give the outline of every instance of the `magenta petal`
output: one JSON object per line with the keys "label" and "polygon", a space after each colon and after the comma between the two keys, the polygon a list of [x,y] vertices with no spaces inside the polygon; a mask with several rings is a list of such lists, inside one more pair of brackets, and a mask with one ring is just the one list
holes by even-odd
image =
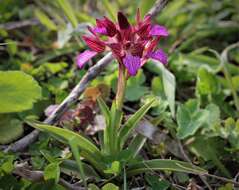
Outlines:
{"label": "magenta petal", "polygon": [[141,61],[139,56],[126,55],[126,56],[123,60],[123,62],[130,75],[135,76],[141,65]]}
{"label": "magenta petal", "polygon": [[92,30],[95,32],[103,35],[107,35],[108,33],[107,34],[107,29],[104,27],[96,27]]}
{"label": "magenta petal", "polygon": [[97,55],[97,52],[89,50],[85,50],[85,51],[81,53],[76,57],[76,61],[77,65],[80,69],[84,66],[84,64],[92,58]]}
{"label": "magenta petal", "polygon": [[164,36],[165,37],[169,35],[169,34],[166,28],[162,26],[158,25],[153,25],[150,31],[150,35],[155,36]]}
{"label": "magenta petal", "polygon": [[147,55],[148,58],[151,58],[159,61],[164,64],[167,64],[167,56],[165,52],[161,49],[159,49],[153,52],[149,52]]}

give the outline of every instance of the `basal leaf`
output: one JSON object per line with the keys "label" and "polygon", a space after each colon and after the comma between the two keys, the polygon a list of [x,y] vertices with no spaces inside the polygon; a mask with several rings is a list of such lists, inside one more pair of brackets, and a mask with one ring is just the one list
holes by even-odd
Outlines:
{"label": "basal leaf", "polygon": [[210,113],[206,110],[197,110],[193,112],[190,112],[190,108],[189,110],[185,105],[181,105],[178,110],[177,115],[178,128],[177,135],[180,139],[184,139],[196,133],[197,130],[204,124],[206,124],[209,114]]}
{"label": "basal leaf", "polygon": [[156,160],[141,161],[137,163],[131,164],[129,166],[127,173],[130,176],[139,174],[143,172],[149,172],[153,170],[157,170],[174,171],[189,173],[198,174],[203,174],[207,173],[207,171],[199,167],[198,167],[186,162],[174,160],[160,159],[154,159]]}
{"label": "basal leaf", "polygon": [[98,148],[91,142],[86,138],[80,134],[78,133],[76,133],[67,129],[59,128],[57,127],[44,124],[40,124],[35,122],[29,121],[28,120],[28,124],[35,128],[49,133],[59,138],[59,137],[64,140],[65,143],[69,143],[73,138],[75,139],[74,141],[81,151],[81,155],[84,157],[93,164],[94,164],[96,168],[100,169],[104,168],[103,164],[101,162],[102,157],[100,152]]}
{"label": "basal leaf", "polygon": [[20,112],[31,108],[36,101],[41,98],[41,88],[38,84],[31,76],[24,73],[25,72],[17,71],[0,71],[0,113]]}
{"label": "basal leaf", "polygon": [[11,142],[21,136],[23,132],[23,128],[22,123],[21,121],[15,118],[10,115],[6,114],[2,114],[1,116],[0,114],[0,144],[6,144]]}

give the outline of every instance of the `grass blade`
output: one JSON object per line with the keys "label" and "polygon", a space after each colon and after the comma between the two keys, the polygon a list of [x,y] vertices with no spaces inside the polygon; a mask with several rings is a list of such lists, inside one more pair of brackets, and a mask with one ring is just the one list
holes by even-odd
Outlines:
{"label": "grass blade", "polygon": [[36,17],[38,18],[41,23],[49,29],[52,30],[56,31],[57,30],[57,26],[55,24],[45,13],[38,9],[36,9],[35,12]]}
{"label": "grass blade", "polygon": [[61,9],[62,9],[69,20],[74,28],[76,28],[78,24],[78,23],[75,13],[74,15],[74,10],[69,2],[70,1],[64,0],[57,0],[57,2]]}

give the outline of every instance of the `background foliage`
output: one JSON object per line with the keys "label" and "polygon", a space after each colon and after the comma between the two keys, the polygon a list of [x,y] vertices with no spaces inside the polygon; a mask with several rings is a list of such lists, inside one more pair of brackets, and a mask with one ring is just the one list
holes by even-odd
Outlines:
{"label": "background foliage", "polygon": [[[169,29],[170,37],[164,40],[161,46],[169,55],[168,70],[158,67],[152,62],[148,62],[136,77],[129,79],[126,91],[125,110],[129,115],[155,96],[159,104],[151,109],[147,117],[151,122],[154,132],[148,131],[142,131],[149,139],[142,152],[144,158],[174,158],[193,162],[211,173],[236,180],[239,162],[239,91],[239,13],[239,0],[182,0],[178,1],[172,0],[162,12],[153,20]],[[99,60],[99,56],[81,71],[77,68],[75,62],[75,56],[86,48],[80,37],[86,30],[86,26],[94,23],[94,18],[101,17],[105,14],[115,21],[115,15],[118,10],[123,10],[132,22],[138,6],[144,15],[154,4],[155,0],[127,1],[122,0],[112,1],[81,0],[31,1],[3,0],[0,7],[0,143],[4,146],[28,134],[32,129],[24,121],[28,118],[42,120],[48,115],[46,109],[51,105],[57,105],[65,98],[85,73],[89,67]],[[56,189],[65,189],[58,183],[61,178],[69,182],[77,182],[80,177],[75,174],[69,173],[69,169],[65,168],[64,172],[60,174],[59,167],[67,159],[72,158],[72,154],[66,146],[56,141],[46,134],[41,134],[38,140],[30,146],[28,150],[13,154],[0,152],[0,188],[7,189]],[[58,125],[76,131],[80,131],[92,140],[96,139],[96,132],[101,130],[102,120],[96,121],[100,114],[95,103],[95,94],[100,93],[104,95],[106,101],[110,103],[116,90],[117,70],[117,63],[112,63],[95,79],[90,83],[90,87],[79,100],[79,104],[74,106],[61,120]],[[127,184],[130,189],[134,187],[146,187],[150,189],[170,189],[190,186],[208,188],[198,175],[166,172],[158,173],[149,172],[136,178],[128,179]],[[43,171],[45,181],[36,183],[12,174],[17,163],[30,163],[31,169]],[[91,189],[122,189],[120,181],[103,182],[98,179],[92,179]],[[218,180],[214,178],[206,178],[212,189],[233,189],[233,183]],[[71,117],[70,111],[87,114]],[[172,82],[175,76],[176,83]]]}

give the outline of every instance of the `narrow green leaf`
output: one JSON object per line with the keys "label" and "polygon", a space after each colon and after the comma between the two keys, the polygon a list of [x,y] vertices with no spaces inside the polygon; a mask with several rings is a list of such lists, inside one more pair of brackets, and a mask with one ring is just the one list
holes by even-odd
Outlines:
{"label": "narrow green leaf", "polygon": [[118,153],[119,150],[117,150],[118,146],[118,141],[117,136],[118,130],[120,127],[122,121],[123,113],[123,112],[117,109],[115,102],[113,102],[111,109],[111,119],[110,128],[109,132],[110,131],[109,137],[110,142],[110,146],[111,154],[115,154]]}
{"label": "narrow green leaf", "polygon": [[122,148],[127,138],[132,130],[136,127],[138,123],[143,117],[147,112],[153,105],[155,101],[155,99],[154,99],[147,103],[143,106],[134,114],[130,117],[124,125],[119,132],[119,138],[118,136],[119,142],[119,147]]}
{"label": "narrow green leaf", "polygon": [[137,163],[134,164],[130,164],[128,169],[127,174],[130,176],[139,174],[143,172],[149,172],[155,170],[156,170],[175,171],[188,173],[197,174],[206,174],[207,172],[207,171],[199,167],[193,165],[189,163],[181,161],[164,159],[154,159],[156,160],[141,161]]}
{"label": "narrow green leaf", "polygon": [[116,19],[115,15],[117,11],[113,5],[112,6],[111,2],[108,1],[110,0],[102,0],[102,3],[103,5],[107,11],[111,19],[114,19],[112,20],[116,21]]}
{"label": "narrow green leaf", "polygon": [[52,133],[65,139],[68,141],[69,141],[74,137],[77,139],[76,142],[79,147],[83,150],[86,150],[92,153],[98,154],[100,153],[97,147],[91,142],[87,139],[81,135],[70,130],[57,127],[49,125],[36,123],[35,121],[34,123],[29,121],[28,120],[28,124],[37,129],[42,130],[46,132]]}
{"label": "narrow green leaf", "polygon": [[98,97],[97,100],[99,107],[101,111],[104,116],[106,121],[106,125],[108,126],[110,122],[110,111],[108,107],[104,101],[101,97]]}
{"label": "narrow green leaf", "polygon": [[[72,160],[63,160],[63,161],[60,165],[61,171],[66,174],[68,175],[72,175],[77,177],[80,178],[79,172],[77,168],[77,164],[76,161]],[[83,162],[82,161],[82,165],[86,179],[90,178],[94,178],[96,181],[100,180],[100,178],[96,171],[89,165]]]}
{"label": "narrow green leaf", "polygon": [[131,156],[129,157],[134,158],[135,158],[135,157],[139,152],[142,148],[147,139],[146,137],[140,134],[137,134],[130,143],[127,149],[130,150]]}
{"label": "narrow green leaf", "polygon": [[96,167],[97,169],[102,170],[104,167],[101,161],[102,160],[102,156],[101,153],[97,147],[91,142],[87,139],[81,135],[77,133],[74,133],[74,132],[67,129],[59,128],[54,126],[43,124],[35,123],[37,122],[28,121],[28,124],[33,127],[40,130],[47,132],[63,139],[67,142],[68,142],[73,138],[77,139],[75,141],[75,142],[82,152],[81,153],[83,157],[84,157]]}
{"label": "narrow green leaf", "polygon": [[78,138],[74,137],[73,138],[69,140],[69,144],[71,148],[72,152],[74,156],[79,170],[81,177],[81,178],[83,181],[83,183],[86,189],[87,189],[87,185],[86,181],[85,176],[83,165],[81,160],[79,151],[77,145],[77,139]]}
{"label": "narrow green leaf", "polygon": [[69,1],[67,0],[57,0],[58,5],[59,5],[64,12],[64,13],[67,17],[71,23],[74,28],[76,28],[78,24],[78,23],[75,13],[74,15],[74,10],[71,5]]}
{"label": "narrow green leaf", "polygon": [[57,30],[57,26],[55,24],[45,13],[38,9],[36,9],[35,12],[36,17],[38,18],[41,23],[49,29],[52,30],[56,31]]}

